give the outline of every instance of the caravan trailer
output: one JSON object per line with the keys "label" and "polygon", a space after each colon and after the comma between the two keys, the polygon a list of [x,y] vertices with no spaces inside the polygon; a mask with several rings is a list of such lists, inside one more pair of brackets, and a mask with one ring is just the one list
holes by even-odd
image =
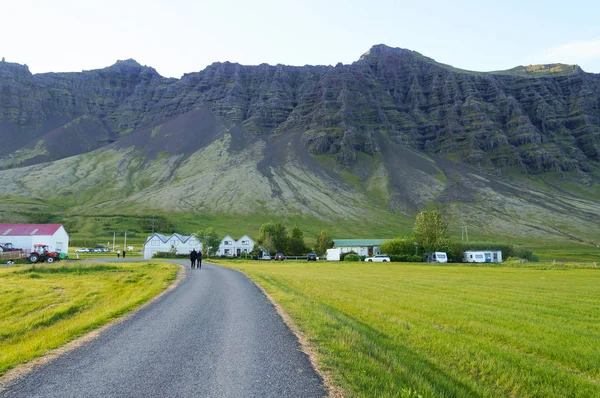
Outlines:
{"label": "caravan trailer", "polygon": [[446,252],[435,252],[433,253],[426,253],[424,256],[424,262],[431,263],[446,263],[448,262],[448,258]]}
{"label": "caravan trailer", "polygon": [[498,250],[487,250],[485,251],[464,251],[463,262],[472,263],[502,263],[502,251]]}

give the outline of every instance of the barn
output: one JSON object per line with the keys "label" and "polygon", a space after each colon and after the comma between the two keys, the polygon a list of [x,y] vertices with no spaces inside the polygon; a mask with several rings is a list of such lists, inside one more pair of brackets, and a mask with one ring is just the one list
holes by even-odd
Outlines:
{"label": "barn", "polygon": [[50,250],[60,252],[68,253],[69,247],[69,236],[62,224],[0,224],[0,243],[12,243],[15,248],[20,248],[29,253],[33,248],[33,244],[45,244],[49,246]]}

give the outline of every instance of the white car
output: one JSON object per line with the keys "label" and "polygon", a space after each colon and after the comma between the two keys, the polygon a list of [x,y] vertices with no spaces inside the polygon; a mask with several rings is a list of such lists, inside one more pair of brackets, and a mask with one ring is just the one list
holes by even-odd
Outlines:
{"label": "white car", "polygon": [[374,256],[365,258],[364,262],[389,262],[391,261],[389,256],[385,255],[376,255]]}

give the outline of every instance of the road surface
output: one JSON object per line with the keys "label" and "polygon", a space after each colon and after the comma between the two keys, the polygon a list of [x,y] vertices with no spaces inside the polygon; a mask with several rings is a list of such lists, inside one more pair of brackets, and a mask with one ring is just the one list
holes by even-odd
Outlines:
{"label": "road surface", "polygon": [[110,328],[99,337],[33,371],[0,392],[1,397],[277,397],[322,397],[327,395],[320,378],[313,369],[306,354],[302,353],[297,340],[278,315],[270,302],[254,284],[238,272],[203,262],[202,270],[191,270],[186,260],[186,276],[178,287],[136,313],[130,318]]}

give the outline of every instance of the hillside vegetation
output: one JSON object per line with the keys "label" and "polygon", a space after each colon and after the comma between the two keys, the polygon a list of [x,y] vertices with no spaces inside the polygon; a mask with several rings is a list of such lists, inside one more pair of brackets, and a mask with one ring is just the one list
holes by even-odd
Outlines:
{"label": "hillside vegetation", "polygon": [[600,77],[565,64],[530,66],[489,73],[464,71],[437,62],[413,51],[376,45],[351,65],[293,67],[281,65],[245,66],[233,63],[214,63],[202,71],[186,74],[180,79],[165,79],[153,69],[127,59],[104,69],[74,73],[31,74],[25,65],[0,62],[0,182],[0,212],[5,220],[24,221],[31,212],[48,212],[72,222],[91,215],[109,216],[157,214],[223,218],[236,217],[241,226],[269,221],[275,217],[289,217],[323,225],[357,225],[371,223],[388,231],[396,224],[400,235],[417,210],[438,205],[456,231],[465,224],[483,236],[600,243],[597,226],[600,221]]}

